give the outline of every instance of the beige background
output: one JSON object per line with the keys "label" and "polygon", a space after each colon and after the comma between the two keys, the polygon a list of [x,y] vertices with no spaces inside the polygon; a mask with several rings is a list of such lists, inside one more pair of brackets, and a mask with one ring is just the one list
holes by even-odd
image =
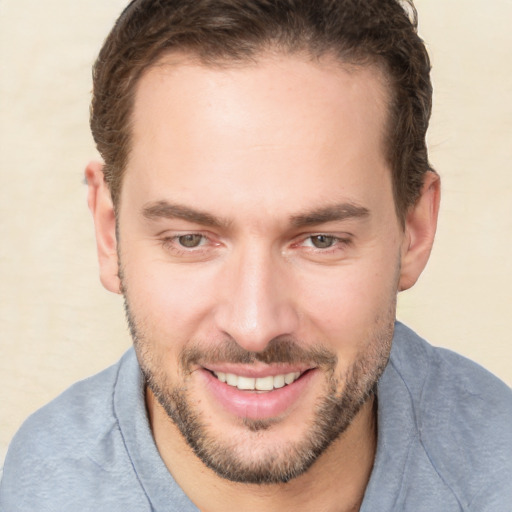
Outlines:
{"label": "beige background", "polygon": [[[88,104],[90,97],[90,67],[105,35],[127,0],[0,0],[0,462],[10,439],[25,417],[74,382],[113,363],[130,344],[123,316],[121,299],[102,290],[98,279],[92,226],[86,206],[82,172],[86,161],[96,155],[88,129]],[[512,311],[512,67],[512,0],[417,0],[421,33],[428,45],[434,66],[435,108],[429,140],[432,162],[443,177],[444,192],[438,237],[430,265],[415,289],[400,296],[399,317],[434,343],[468,355],[512,385],[511,343]]]}

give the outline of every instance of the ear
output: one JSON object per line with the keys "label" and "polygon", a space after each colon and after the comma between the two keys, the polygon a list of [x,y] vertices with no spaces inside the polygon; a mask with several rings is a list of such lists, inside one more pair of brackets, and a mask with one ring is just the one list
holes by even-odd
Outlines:
{"label": "ear", "polygon": [[108,290],[115,293],[121,293],[121,289],[119,275],[119,266],[117,250],[116,229],[116,223],[113,205],[109,188],[104,178],[103,169],[103,164],[99,162],[93,161],[88,164],[85,171],[85,176],[88,186],[88,205],[93,217],[95,229],[97,248],[100,272],[100,279],[104,287]]}
{"label": "ear", "polygon": [[423,186],[418,200],[408,211],[405,223],[405,233],[401,256],[401,269],[399,285],[399,290],[402,291],[411,288],[416,282],[426,265],[430,255],[436,231],[440,200],[440,177],[435,173],[430,171],[425,174]]}

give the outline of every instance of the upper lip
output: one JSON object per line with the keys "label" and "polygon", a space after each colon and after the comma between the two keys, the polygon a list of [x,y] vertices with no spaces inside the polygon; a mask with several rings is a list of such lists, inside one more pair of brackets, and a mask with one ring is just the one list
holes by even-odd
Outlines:
{"label": "upper lip", "polygon": [[302,373],[313,368],[311,365],[303,365],[280,363],[269,365],[261,363],[257,363],[249,365],[228,363],[217,363],[213,364],[203,365],[203,368],[211,372],[221,372],[251,378],[261,378],[298,372]]}

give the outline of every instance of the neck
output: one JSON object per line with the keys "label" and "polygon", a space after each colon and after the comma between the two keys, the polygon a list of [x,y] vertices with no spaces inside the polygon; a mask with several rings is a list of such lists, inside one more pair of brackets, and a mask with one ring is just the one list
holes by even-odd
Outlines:
{"label": "neck", "polygon": [[149,390],[147,394],[147,404],[150,422],[157,447],[164,462],[177,483],[200,510],[204,512],[225,511],[227,502],[232,510],[257,511],[265,510],[269,512],[286,510],[303,511],[316,510],[326,512],[353,512],[359,510],[372,469],[376,447],[376,422],[373,396],[364,404],[348,428],[318,459],[306,473],[284,484],[263,485],[234,483],[220,477],[202,463],[188,446],[180,433]]}

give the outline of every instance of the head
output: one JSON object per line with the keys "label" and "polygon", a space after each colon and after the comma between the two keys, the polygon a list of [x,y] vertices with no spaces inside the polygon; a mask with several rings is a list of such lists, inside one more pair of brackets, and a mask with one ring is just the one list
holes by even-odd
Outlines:
{"label": "head", "polygon": [[139,360],[146,378],[153,426],[178,430],[197,456],[220,476],[247,483],[284,482],[303,473],[347,432],[370,402],[391,350],[397,291],[412,286],[426,264],[435,231],[439,191],[437,177],[429,168],[424,141],[430,110],[429,60],[413,25],[398,3],[390,0],[290,1],[139,1],[131,2],[108,37],[95,67],[91,128],[106,165],[88,167],[89,203],[95,217],[102,282],[109,290],[124,293],[127,315]]}
{"label": "head", "polygon": [[388,85],[388,116],[385,134],[386,154],[392,174],[393,190],[398,217],[403,221],[408,209],[418,198],[426,171],[430,171],[425,138],[431,113],[432,89],[430,79],[430,61],[424,45],[416,31],[416,12],[411,2],[395,0],[342,0],[338,1],[244,0],[181,0],[172,1],[136,0],[131,2],[122,14],[105,42],[94,68],[94,93],[91,111],[91,129],[99,151],[105,163],[104,172],[115,206],[119,203],[121,187],[132,144],[131,126],[135,94],[140,77],[163,56],[172,52],[187,52],[206,66],[241,65],[256,61],[261,53],[276,52],[285,55],[304,54],[316,59],[329,54],[347,66],[376,66],[382,70]]}

